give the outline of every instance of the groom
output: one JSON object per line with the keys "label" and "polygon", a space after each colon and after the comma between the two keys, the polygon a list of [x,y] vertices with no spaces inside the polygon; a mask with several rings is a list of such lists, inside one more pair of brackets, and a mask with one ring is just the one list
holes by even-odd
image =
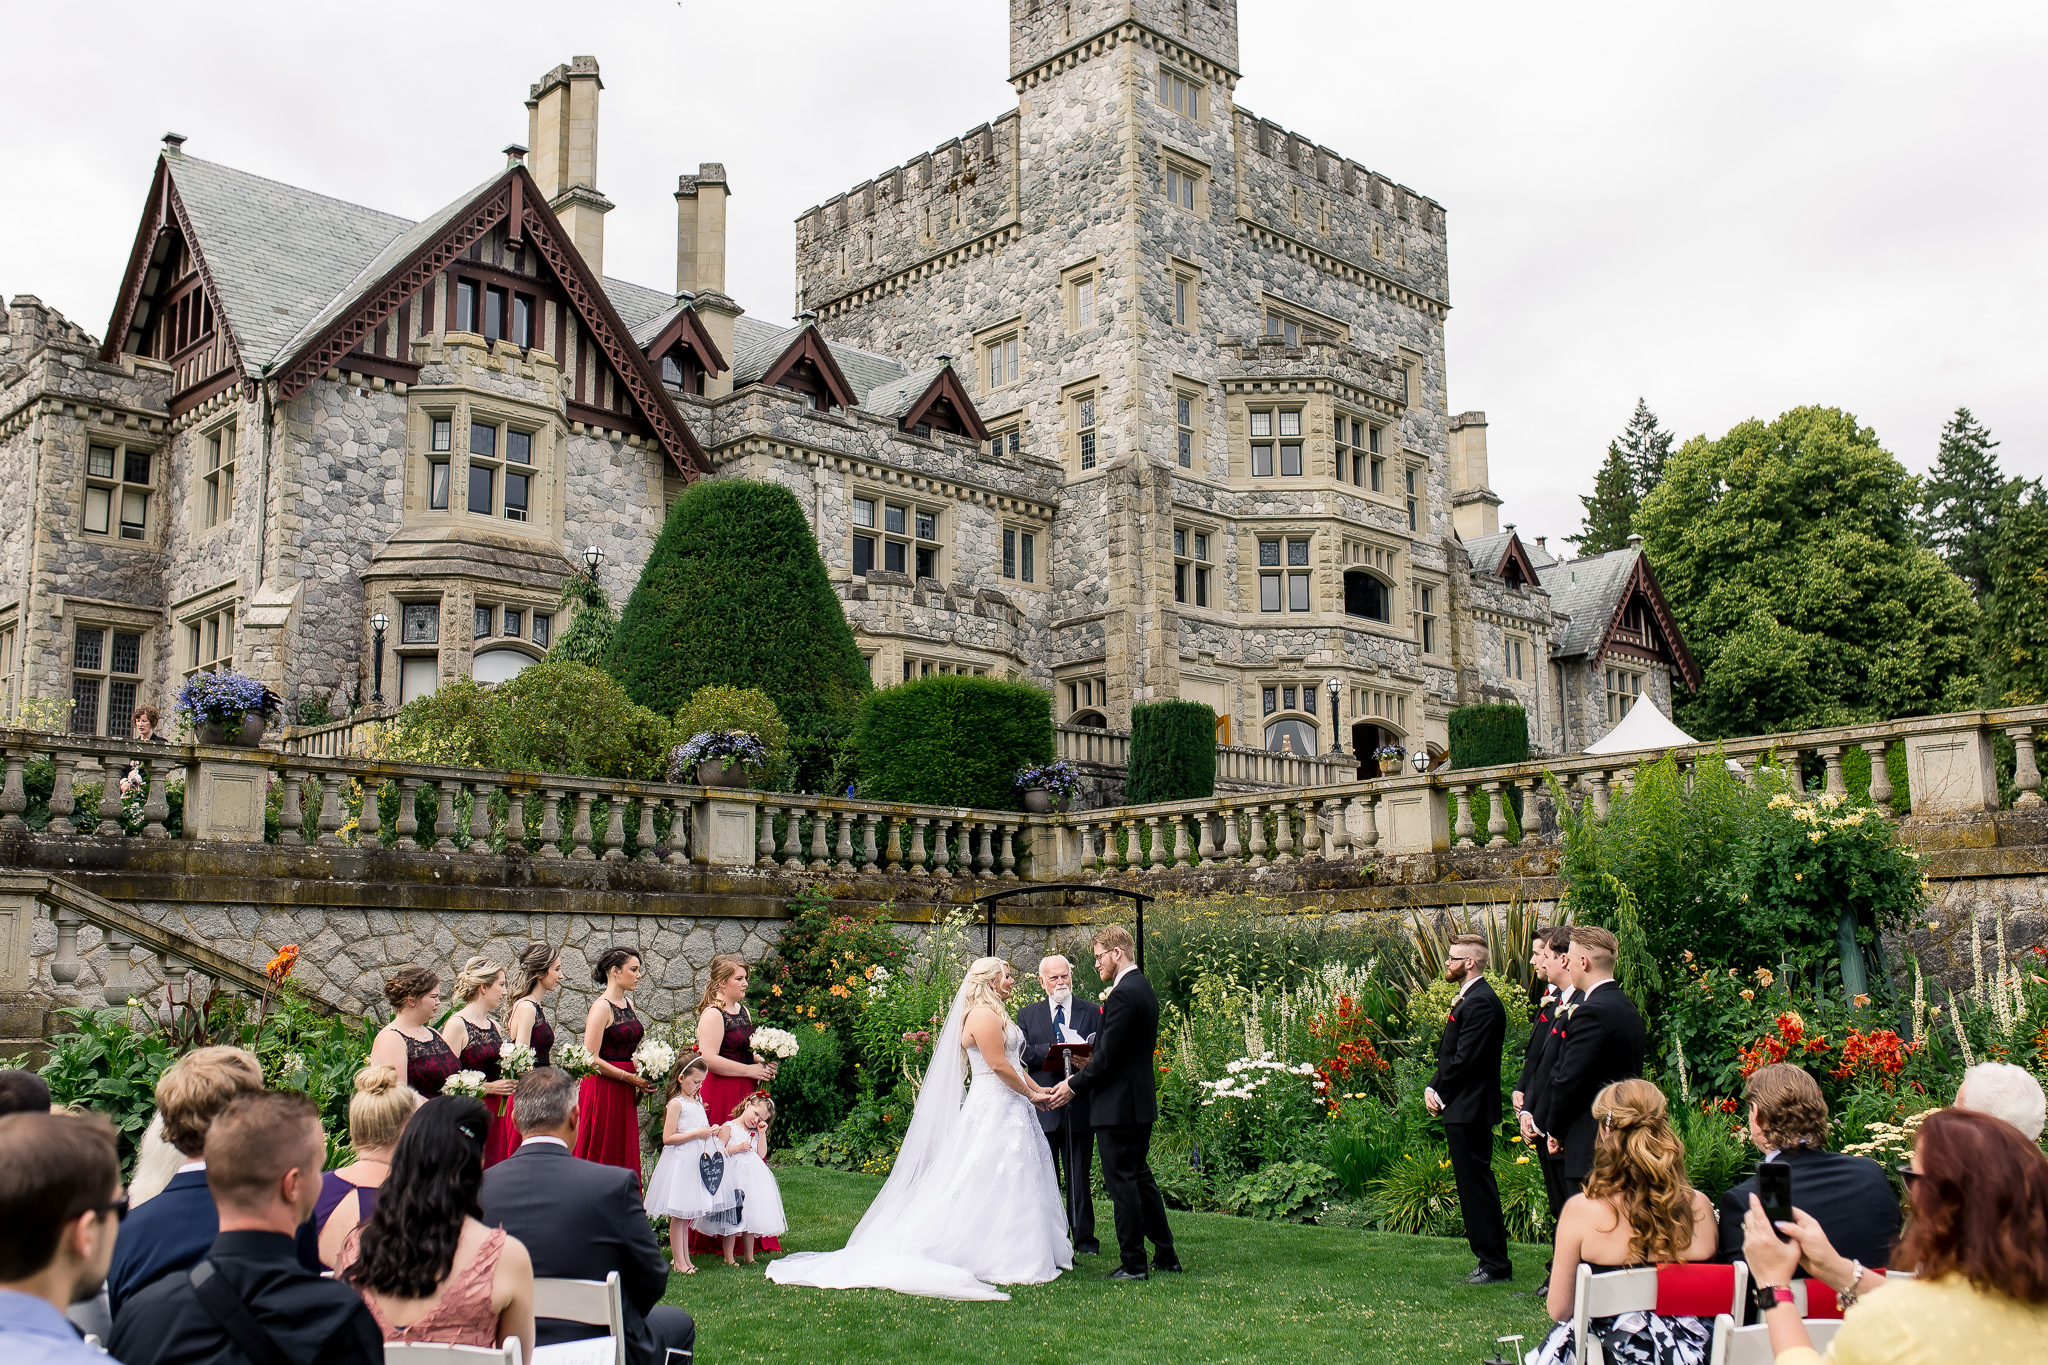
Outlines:
{"label": "groom", "polygon": [[[1033,1080],[1050,1089],[1064,1077],[1064,1069],[1047,1063],[1050,1046],[1074,1036],[1089,1040],[1100,1032],[1102,1013],[1098,1004],[1075,996],[1072,991],[1072,966],[1063,955],[1047,955],[1039,965],[1039,977],[1047,998],[1022,1008],[1016,1018],[1024,1035],[1023,1060]],[[1069,1180],[1068,1216],[1076,1254],[1099,1254],[1092,1196],[1092,1140],[1086,1115],[1075,1108],[1040,1109],[1040,1119],[1057,1167]],[[1074,1157],[1069,1171],[1068,1154]]]}
{"label": "groom", "polygon": [[1097,974],[1112,983],[1103,1000],[1101,1025],[1089,1064],[1054,1089],[1050,1104],[1057,1109],[1079,1095],[1088,1096],[1090,1121],[1097,1133],[1107,1190],[1113,1206],[1121,1264],[1108,1278],[1115,1280],[1148,1280],[1145,1241],[1152,1241],[1154,1256],[1150,1269],[1176,1273],[1183,1269],[1175,1250],[1161,1195],[1147,1161],[1152,1128],[1157,1116],[1153,1066],[1160,1006],[1148,982],[1133,961],[1134,942],[1128,930],[1113,924],[1098,931],[1092,940]]}

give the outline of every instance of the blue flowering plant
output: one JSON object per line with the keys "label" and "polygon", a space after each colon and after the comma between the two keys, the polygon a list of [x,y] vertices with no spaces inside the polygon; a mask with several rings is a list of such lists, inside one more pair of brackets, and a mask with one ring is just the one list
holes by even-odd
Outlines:
{"label": "blue flowering plant", "polygon": [[1372,755],[1375,760],[1400,760],[1406,757],[1406,751],[1403,746],[1396,744],[1386,744],[1375,749]]}
{"label": "blue flowering plant", "polygon": [[1029,766],[1018,770],[1013,783],[1020,789],[1042,789],[1058,799],[1071,798],[1080,791],[1081,776],[1076,764],[1067,760],[1057,760],[1048,764]]}
{"label": "blue flowering plant", "polygon": [[282,699],[259,680],[233,671],[198,672],[187,680],[177,695],[175,707],[177,713],[189,727],[211,724],[221,724],[230,736],[238,735],[245,715],[274,715],[281,709]]}
{"label": "blue flowering plant", "polygon": [[769,759],[768,749],[759,736],[749,731],[730,729],[712,729],[699,732],[671,751],[667,775],[670,782],[679,783],[695,780],[692,775],[699,764],[711,763],[757,770],[766,765]]}

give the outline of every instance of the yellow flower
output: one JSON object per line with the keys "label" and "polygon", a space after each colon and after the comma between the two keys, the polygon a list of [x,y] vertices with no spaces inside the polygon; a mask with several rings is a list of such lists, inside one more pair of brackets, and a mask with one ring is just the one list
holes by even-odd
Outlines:
{"label": "yellow flower", "polygon": [[1448,1169],[1451,1163],[1448,1159],[1439,1162],[1440,1169]]}
{"label": "yellow flower", "polygon": [[1795,881],[1803,882],[1803,873],[1795,873]]}
{"label": "yellow flower", "polygon": [[1515,1164],[1528,1164],[1530,1158],[1525,1155],[1517,1158],[1516,1157]]}
{"label": "yellow flower", "polygon": [[1814,831],[1808,835],[1810,842],[1817,843],[1823,840],[1823,834],[1819,831]]}

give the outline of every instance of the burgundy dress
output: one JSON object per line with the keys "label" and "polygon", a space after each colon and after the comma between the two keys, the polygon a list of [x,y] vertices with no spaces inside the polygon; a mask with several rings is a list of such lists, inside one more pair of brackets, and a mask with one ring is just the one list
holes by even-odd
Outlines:
{"label": "burgundy dress", "polygon": [[405,1082],[424,1099],[440,1096],[447,1080],[464,1066],[438,1032],[431,1032],[427,1040],[414,1039],[400,1031],[399,1035],[405,1044],[407,1056]]}
{"label": "burgundy dress", "polygon": [[[713,1073],[706,1076],[701,1091],[709,1125],[722,1126],[733,1117],[738,1106],[747,1096],[764,1087],[764,1083],[741,1076],[729,1076]],[[724,1030],[718,1054],[725,1059],[752,1066],[758,1060],[750,1045],[755,1026],[743,1001],[734,1012],[721,1012]],[[697,1254],[718,1254],[719,1239],[699,1233],[693,1228],[690,1234],[690,1250]],[[763,1237],[757,1244],[762,1251],[780,1251],[779,1238]]]}
{"label": "burgundy dress", "polygon": [[[641,1140],[638,1108],[639,1090],[625,1082],[594,1074],[583,1078],[578,1101],[579,1117],[574,1156],[599,1163],[614,1165],[634,1172],[637,1187],[641,1176]],[[630,1004],[619,1008],[608,1003],[614,1018],[601,1034],[598,1058],[629,1074],[638,1074],[632,1055],[645,1033]]]}
{"label": "burgundy dress", "polygon": [[[515,1122],[515,1096],[505,1096],[503,1100],[503,1112],[497,1115],[486,1150],[485,1165],[491,1165],[516,1151],[523,1141]],[[533,1001],[535,1020],[529,1036],[529,1045],[534,1051],[536,1068],[550,1066],[554,1032],[537,1001]]]}
{"label": "burgundy dress", "polygon": [[[462,1069],[480,1072],[487,1082],[502,1079],[501,1061],[505,1040],[495,1022],[482,1025],[471,1024],[466,1019],[467,1039],[459,1057]],[[509,1116],[510,1096],[485,1095],[481,1098],[492,1120],[484,1151],[484,1164],[487,1168],[511,1153],[518,1146],[516,1136],[509,1147],[503,1145],[505,1121]]]}

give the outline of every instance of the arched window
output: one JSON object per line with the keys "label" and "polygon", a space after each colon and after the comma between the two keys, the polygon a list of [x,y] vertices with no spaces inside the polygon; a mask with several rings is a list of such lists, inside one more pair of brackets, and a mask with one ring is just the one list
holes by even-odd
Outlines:
{"label": "arched window", "polygon": [[521,650],[504,648],[481,651],[473,656],[472,677],[477,683],[492,684],[508,681],[535,661],[534,657]]}
{"label": "arched window", "polygon": [[1073,715],[1067,723],[1073,726],[1081,728],[1108,729],[1107,721],[1101,712],[1086,709]]}
{"label": "arched window", "polygon": [[1306,756],[1318,753],[1316,727],[1309,722],[1297,719],[1282,719],[1270,723],[1264,728],[1265,748],[1273,752],[1285,751],[1298,756]]}
{"label": "arched window", "polygon": [[1353,568],[1344,573],[1344,610],[1347,615],[1388,623],[1392,622],[1391,595],[1387,582],[1365,570]]}

